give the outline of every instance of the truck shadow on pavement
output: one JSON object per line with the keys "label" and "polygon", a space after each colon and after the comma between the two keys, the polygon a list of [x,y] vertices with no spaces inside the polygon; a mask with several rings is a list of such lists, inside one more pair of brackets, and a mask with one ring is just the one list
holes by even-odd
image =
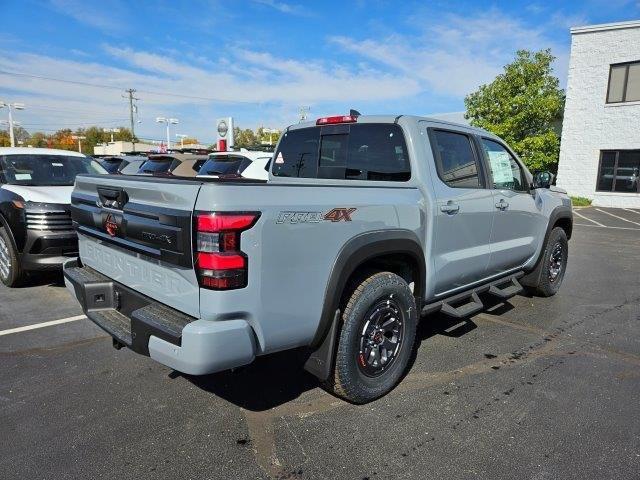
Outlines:
{"label": "truck shadow on pavement", "polygon": [[[256,412],[268,410],[283,405],[296,399],[306,392],[320,387],[320,382],[312,375],[305,371],[303,367],[309,353],[307,349],[296,349],[259,357],[250,365],[233,370],[202,376],[188,376],[173,371],[172,376],[182,376],[203,390],[218,396],[241,408]],[[407,374],[411,370],[417,351],[423,342],[437,335],[459,338],[478,328],[472,319],[453,319],[441,314],[433,314],[422,319],[418,327],[416,345]],[[509,303],[493,302],[485,302],[487,308],[493,308],[491,315],[502,315],[513,308]]]}
{"label": "truck shadow on pavement", "polygon": [[58,287],[65,287],[64,278],[60,271],[44,271],[38,272],[29,273],[23,283],[16,288],[24,289],[43,286]]}

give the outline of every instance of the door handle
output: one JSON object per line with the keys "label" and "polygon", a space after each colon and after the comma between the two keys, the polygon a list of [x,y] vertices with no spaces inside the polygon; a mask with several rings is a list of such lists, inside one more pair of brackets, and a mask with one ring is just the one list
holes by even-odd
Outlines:
{"label": "door handle", "polygon": [[451,201],[450,200],[447,204],[440,206],[440,210],[445,213],[450,214],[454,214],[458,212],[460,208],[459,205],[456,204]]}
{"label": "door handle", "polygon": [[499,199],[501,200],[495,204],[495,207],[501,210],[505,210],[509,205],[510,204],[503,199]]}

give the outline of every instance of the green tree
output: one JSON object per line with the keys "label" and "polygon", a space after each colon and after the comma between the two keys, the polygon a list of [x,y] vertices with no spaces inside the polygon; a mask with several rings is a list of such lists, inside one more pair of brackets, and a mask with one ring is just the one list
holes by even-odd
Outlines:
{"label": "green tree", "polygon": [[255,133],[250,129],[245,129],[243,130],[238,127],[234,127],[234,141],[235,147],[243,148],[247,148],[256,145],[258,141]]}
{"label": "green tree", "polygon": [[0,130],[0,147],[9,147],[10,145],[10,136],[8,132],[4,130]]}
{"label": "green tree", "polygon": [[518,153],[529,169],[535,172],[545,170],[556,171],[560,147],[560,139],[558,126],[561,121],[564,107],[564,91],[559,88],[559,79],[552,74],[552,63],[555,58],[549,49],[536,52],[519,50],[514,61],[504,67],[504,72],[496,77],[494,81],[487,85],[483,85],[465,98],[466,114],[472,125],[485,129],[501,137]]}
{"label": "green tree", "polygon": [[275,133],[265,133],[263,127],[259,127],[257,130],[256,135],[258,139],[260,144],[271,144],[275,145],[280,137],[281,132]]}
{"label": "green tree", "polygon": [[[16,146],[20,146],[19,142],[23,142],[25,146],[29,143],[30,135],[23,127],[15,125],[14,128],[14,137]],[[10,135],[7,129],[0,132],[0,146],[7,147],[11,145],[10,140]]]}
{"label": "green tree", "polygon": [[41,132],[34,132],[30,137],[29,142],[28,140],[27,145],[34,147],[41,148],[46,148],[48,145],[47,135]]}

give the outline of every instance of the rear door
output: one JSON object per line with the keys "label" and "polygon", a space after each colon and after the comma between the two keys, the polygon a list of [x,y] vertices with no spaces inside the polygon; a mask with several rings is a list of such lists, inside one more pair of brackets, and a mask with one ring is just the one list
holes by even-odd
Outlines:
{"label": "rear door", "polygon": [[88,177],[78,176],[72,198],[72,218],[79,235],[80,258],[84,264],[119,282],[156,300],[193,316],[199,316],[199,286],[193,266],[192,243],[192,213],[201,186],[200,182],[142,177],[128,179],[121,177]]}
{"label": "rear door", "polygon": [[525,169],[505,145],[495,139],[479,138],[490,176],[495,214],[494,225],[491,238],[492,250],[489,268],[490,274],[495,275],[521,266],[536,253],[540,232],[545,232],[546,218],[542,213],[542,205],[531,192]]}
{"label": "rear door", "polygon": [[485,188],[486,179],[483,170],[477,145],[472,136],[467,133],[453,129],[429,128],[429,137],[436,165],[437,175],[434,179],[433,186],[437,200],[437,208],[435,221],[433,259],[434,263],[435,293],[439,295],[486,278],[489,261],[491,233],[494,213],[492,192]]}

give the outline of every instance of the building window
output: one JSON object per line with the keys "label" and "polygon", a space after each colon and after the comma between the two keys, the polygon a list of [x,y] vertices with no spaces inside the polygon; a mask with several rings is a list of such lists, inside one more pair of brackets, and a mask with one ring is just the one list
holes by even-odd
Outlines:
{"label": "building window", "polygon": [[599,172],[596,190],[600,191],[615,192],[640,193],[640,150],[622,150],[618,151],[601,151]]}
{"label": "building window", "polygon": [[609,79],[607,95],[607,103],[614,103],[640,101],[640,61],[636,62],[611,65]]}

